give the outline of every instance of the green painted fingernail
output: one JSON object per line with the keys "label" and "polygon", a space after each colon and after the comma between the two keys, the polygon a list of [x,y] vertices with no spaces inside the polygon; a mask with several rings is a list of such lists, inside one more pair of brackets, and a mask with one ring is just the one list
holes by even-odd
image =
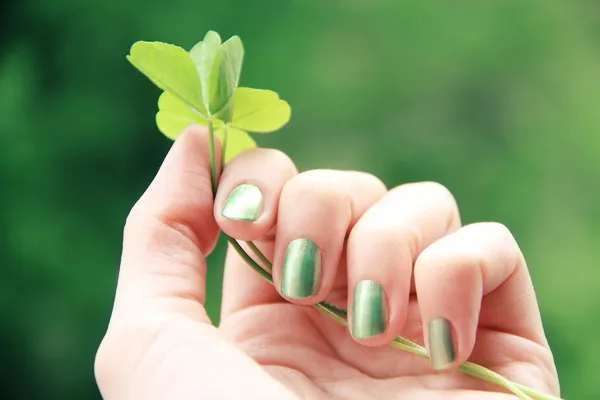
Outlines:
{"label": "green painted fingernail", "polygon": [[308,239],[296,239],[289,244],[284,257],[281,282],[281,293],[286,297],[299,299],[311,297],[318,292],[321,275],[321,253],[319,248],[316,243]]}
{"label": "green painted fingernail", "polygon": [[439,317],[430,319],[428,326],[429,347],[431,363],[434,369],[439,370],[445,369],[451,365],[455,360],[455,350],[452,335],[452,328],[450,323],[447,319]]}
{"label": "green painted fingernail", "polygon": [[262,192],[257,186],[249,184],[242,184],[234,189],[228,197],[222,210],[221,215],[229,219],[252,222],[258,218],[262,212],[264,198]]}
{"label": "green painted fingernail", "polygon": [[387,324],[386,322],[387,318],[386,303],[385,294],[382,286],[377,282],[370,280],[361,280],[356,287],[354,293],[352,320],[352,335],[356,338],[362,339],[374,337],[385,332]]}

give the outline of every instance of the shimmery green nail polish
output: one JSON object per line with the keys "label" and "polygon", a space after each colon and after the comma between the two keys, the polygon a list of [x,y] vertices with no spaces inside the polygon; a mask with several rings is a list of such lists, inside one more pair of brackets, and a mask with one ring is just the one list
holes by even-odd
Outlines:
{"label": "shimmery green nail polish", "polygon": [[242,184],[233,190],[227,199],[221,213],[226,218],[234,220],[249,221],[251,222],[256,220],[260,215],[262,211],[264,198],[262,192],[257,186],[248,184]]}
{"label": "shimmery green nail polish", "polygon": [[452,335],[452,328],[450,322],[444,318],[438,317],[430,319],[428,326],[429,347],[431,363],[434,369],[441,370],[450,366],[455,360],[455,352]]}
{"label": "shimmery green nail polish", "polygon": [[356,338],[362,339],[376,336],[385,332],[387,316],[385,294],[382,286],[378,283],[371,280],[361,280],[356,287],[354,293],[352,320],[352,335]]}
{"label": "shimmery green nail polish", "polygon": [[311,297],[318,292],[321,275],[321,253],[319,248],[313,241],[306,239],[296,239],[289,244],[284,257],[281,282],[281,293],[286,297],[299,299]]}

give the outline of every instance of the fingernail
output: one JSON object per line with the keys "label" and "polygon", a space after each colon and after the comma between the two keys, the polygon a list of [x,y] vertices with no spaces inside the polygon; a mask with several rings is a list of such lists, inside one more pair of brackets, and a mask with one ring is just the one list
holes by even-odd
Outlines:
{"label": "fingernail", "polygon": [[281,282],[281,292],[285,297],[300,299],[310,297],[317,293],[319,288],[321,271],[321,253],[319,248],[316,243],[308,239],[296,239],[289,244],[284,257]]}
{"label": "fingernail", "polygon": [[228,197],[221,212],[222,216],[232,220],[249,221],[251,222],[256,220],[262,212],[264,198],[262,192],[257,186],[249,184],[242,184],[234,189]]}
{"label": "fingernail", "polygon": [[455,352],[452,335],[452,328],[450,322],[444,318],[438,317],[430,320],[428,325],[429,347],[431,363],[434,369],[439,370],[445,369],[451,365],[455,360]]}
{"label": "fingernail", "polygon": [[354,293],[352,323],[352,335],[356,338],[362,339],[376,336],[385,332],[387,315],[385,294],[382,286],[378,283],[371,280],[362,280],[357,285]]}

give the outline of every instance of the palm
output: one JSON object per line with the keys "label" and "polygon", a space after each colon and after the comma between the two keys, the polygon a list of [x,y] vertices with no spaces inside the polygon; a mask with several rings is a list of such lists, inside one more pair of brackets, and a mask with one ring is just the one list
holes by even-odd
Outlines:
{"label": "palm", "polygon": [[[346,328],[330,320],[311,307],[293,305],[286,302],[280,302],[243,309],[228,316],[221,322],[221,333],[233,340],[238,347],[260,364],[273,376],[308,399],[404,399],[419,398],[501,399],[509,397],[498,393],[499,388],[467,376],[459,372],[437,373],[431,369],[428,360],[390,347],[369,348],[356,343],[351,337]],[[510,379],[544,391],[554,385],[547,380],[553,367],[551,354],[543,347],[525,339],[497,331],[479,329],[477,344],[472,359],[479,361]],[[416,299],[409,306],[408,320],[402,335],[423,345],[421,326]]]}

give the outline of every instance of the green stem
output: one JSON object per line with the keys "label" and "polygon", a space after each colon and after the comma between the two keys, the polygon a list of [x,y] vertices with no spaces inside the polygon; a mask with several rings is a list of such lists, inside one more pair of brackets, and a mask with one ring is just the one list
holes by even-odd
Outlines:
{"label": "green stem", "polygon": [[511,381],[505,378],[499,374],[492,371],[488,369],[470,362],[466,362],[458,368],[460,371],[475,377],[480,377],[488,382],[503,386],[512,392],[516,395],[523,400],[531,400],[531,398],[526,394],[518,387]]}
{"label": "green stem", "polygon": [[[466,374],[493,384],[506,388],[522,400],[562,400],[557,397],[539,392],[526,386],[510,381],[499,374],[475,363],[466,362],[459,366],[458,370]],[[224,234],[229,242],[245,262],[265,279],[269,282],[273,283],[271,272],[273,265],[253,242],[245,241],[252,252],[261,262],[263,266],[257,263],[242,247],[238,241],[228,235]],[[347,326],[347,311],[330,303],[323,301],[312,306],[317,310],[343,326]],[[399,335],[389,345],[393,347],[425,358],[429,358],[425,348]],[[217,179],[214,142],[214,128],[209,118],[208,125],[210,139],[210,157],[212,176],[213,196],[216,195]]]}
{"label": "green stem", "polygon": [[269,272],[264,269],[246,253],[237,240],[223,233],[225,237],[226,237],[228,241],[234,248],[244,261],[264,278],[269,282],[273,284],[272,276]]}
{"label": "green stem", "polygon": [[[272,277],[270,273],[266,271],[246,253],[237,240],[223,233],[228,241],[244,261],[265,279],[272,283]],[[217,173],[215,151],[215,133],[211,118],[208,118],[207,123],[209,134],[209,147],[211,170],[211,179],[213,191],[213,200],[217,192]],[[224,156],[227,143],[227,131],[225,127],[223,142],[221,164],[221,173],[225,164]],[[256,246],[251,242],[247,242],[251,248],[262,255]]]}
{"label": "green stem", "polygon": [[246,241],[245,243],[247,244],[250,249],[258,258],[261,262],[264,267],[269,271],[272,272],[272,265],[270,261],[267,258],[258,248],[254,243],[250,241]]}
{"label": "green stem", "polygon": [[228,139],[228,124],[224,123],[223,126],[223,136],[221,152],[222,152],[221,161],[221,173],[223,169],[225,164],[225,158]]}
{"label": "green stem", "polygon": [[209,147],[211,168],[212,180],[211,178],[212,185],[213,197],[216,196],[218,180],[217,182],[217,171],[215,157],[215,136],[214,129],[211,118],[207,118],[207,124],[209,132]]}

